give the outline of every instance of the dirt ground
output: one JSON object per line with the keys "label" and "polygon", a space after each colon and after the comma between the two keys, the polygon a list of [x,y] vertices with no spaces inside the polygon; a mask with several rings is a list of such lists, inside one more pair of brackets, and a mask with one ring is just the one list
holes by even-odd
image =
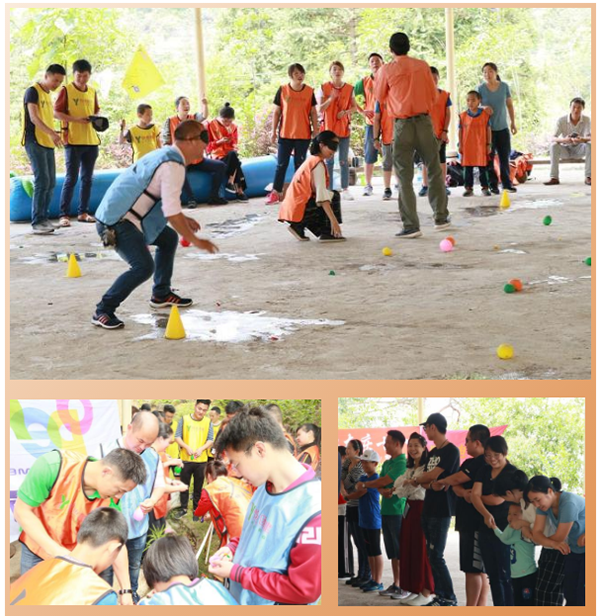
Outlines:
{"label": "dirt ground", "polygon": [[[499,210],[499,197],[462,197],[462,188],[454,188],[449,203],[454,228],[445,233],[434,232],[427,198],[417,199],[424,238],[402,241],[393,236],[400,228],[397,201],[381,201],[382,184],[376,184],[376,195],[364,198],[360,187],[351,188],[356,200],[343,202],[344,232],[349,241],[338,245],[296,241],[276,219],[277,208],[265,206],[262,199],[215,208],[204,207],[191,211],[222,250],[218,258],[204,258],[193,248],[178,249],[172,286],[196,301],[193,308],[182,311],[188,338],[176,342],[162,338],[168,312],[149,309],[150,282],[137,289],[117,313],[127,324],[123,330],[104,331],[89,324],[96,302],[126,266],[114,253],[101,247],[93,225],[78,224],[49,236],[32,236],[29,224],[10,224],[11,379],[112,379],[135,378],[170,379],[403,379],[485,378],[588,379],[591,371],[591,269],[584,260],[591,256],[591,188],[584,185],[582,166],[563,167],[560,186],[544,187],[548,166],[535,168],[532,179],[513,196],[510,209]],[[66,278],[66,252],[81,253],[82,278]],[[515,346],[512,360],[499,360],[495,349],[503,342]],[[523,292],[506,295],[502,288],[513,277],[523,280]],[[449,234],[457,240],[454,252],[442,253],[438,243]],[[383,247],[391,247],[393,256],[382,256]],[[553,220],[548,227],[541,222],[549,214]]]}

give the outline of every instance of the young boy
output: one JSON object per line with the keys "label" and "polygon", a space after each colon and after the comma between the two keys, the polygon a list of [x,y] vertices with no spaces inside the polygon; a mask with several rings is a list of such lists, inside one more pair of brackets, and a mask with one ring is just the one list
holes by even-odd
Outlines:
{"label": "young boy", "polygon": [[365,473],[356,484],[362,487],[349,495],[347,499],[359,499],[359,525],[366,544],[368,560],[371,572],[371,579],[358,587],[365,592],[379,592],[384,590],[382,581],[383,567],[383,558],[381,550],[381,530],[382,524],[379,492],[377,488],[367,488],[364,484],[375,481],[380,478],[376,471],[380,460],[378,452],[371,450],[366,450],[363,456],[359,456]]}
{"label": "young boy", "polygon": [[473,168],[478,166],[482,195],[491,196],[488,183],[487,168],[488,158],[491,152],[492,136],[490,121],[490,112],[488,107],[484,108],[480,107],[481,101],[481,94],[473,89],[466,94],[467,110],[460,114],[459,129],[459,151],[464,172],[465,189],[463,196],[468,197],[473,196]]}
{"label": "young boy", "polygon": [[119,144],[131,143],[133,151],[133,164],[146,154],[154,150],[162,147],[159,127],[152,123],[153,115],[152,107],[147,104],[140,104],[137,108],[138,123],[126,131],[126,124],[125,120],[121,120],[120,125]]}
{"label": "young boy", "polygon": [[511,546],[511,584],[513,589],[514,601],[515,606],[535,606],[535,592],[537,573],[537,568],[535,558],[535,546],[532,540],[533,536],[529,523],[523,519],[521,504],[511,503],[508,514],[508,525],[503,531],[494,527],[494,532],[503,543]]}
{"label": "young boy", "polygon": [[221,578],[231,578],[231,593],[241,605],[297,604],[313,604],[319,601],[321,593],[321,483],[311,468],[297,461],[290,452],[281,428],[265,409],[245,407],[235,415],[221,431],[217,444],[217,457],[225,452],[233,468],[252,484],[258,487],[249,504],[240,538],[232,540],[212,557],[209,572]]}
{"label": "young boy", "polygon": [[14,582],[10,588],[10,605],[118,605],[117,594],[98,574],[113,564],[127,540],[128,532],[127,523],[123,514],[113,508],[104,507],[92,511],[83,521],[77,535],[77,543],[69,555],[59,556],[41,562]]}

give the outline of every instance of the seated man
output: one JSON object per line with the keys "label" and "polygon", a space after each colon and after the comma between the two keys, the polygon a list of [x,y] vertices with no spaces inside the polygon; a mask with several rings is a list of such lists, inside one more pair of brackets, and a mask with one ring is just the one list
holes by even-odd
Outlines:
{"label": "seated man", "polygon": [[585,184],[591,185],[591,121],[589,117],[582,115],[585,107],[585,102],[582,98],[576,97],[570,102],[570,113],[558,119],[550,148],[551,169],[550,178],[544,185],[559,185],[559,160],[563,159],[585,157]]}

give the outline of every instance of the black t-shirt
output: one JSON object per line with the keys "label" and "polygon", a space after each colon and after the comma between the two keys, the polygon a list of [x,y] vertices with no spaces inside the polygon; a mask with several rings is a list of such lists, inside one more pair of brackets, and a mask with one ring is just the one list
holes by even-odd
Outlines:
{"label": "black t-shirt", "polygon": [[24,100],[25,135],[25,143],[29,143],[32,141],[36,142],[35,135],[35,126],[30,118],[29,112],[27,107],[28,103],[39,105],[39,96],[35,87],[31,86],[25,91]]}
{"label": "black t-shirt", "polygon": [[[475,482],[482,482],[482,496],[494,494],[494,486],[495,480],[491,477],[492,467],[486,464],[480,469],[475,477]],[[508,524],[507,517],[510,504],[505,501],[501,504],[495,506],[485,505],[486,508],[493,516],[497,526],[500,530],[504,530]],[[511,474],[518,469],[513,465],[508,462],[498,476],[505,473]],[[482,516],[479,517],[479,525],[480,529],[485,530],[488,528],[485,524]]]}
{"label": "black t-shirt", "polygon": [[[475,530],[478,528],[481,516],[472,504],[468,503],[464,498],[457,497],[456,510],[456,530],[461,531],[466,531]],[[479,472],[486,464],[483,454],[475,458],[467,458],[460,467],[461,471],[471,479],[460,485],[465,489],[472,489],[475,478]]]}
{"label": "black t-shirt", "polygon": [[[431,450],[425,473],[429,472],[438,467],[444,469],[437,479],[443,479],[459,471],[460,456],[459,449],[453,444],[449,442],[439,449],[437,447]],[[452,490],[447,490],[435,491],[432,489],[427,489],[423,508],[422,515],[426,517],[450,517],[454,515],[456,496]]]}
{"label": "black t-shirt", "polygon": [[[281,102],[282,88],[281,86],[277,91],[275,97],[272,103],[280,107],[282,106]],[[315,96],[313,91],[311,106],[316,106],[317,102]],[[304,83],[300,91],[301,91],[307,86]]]}

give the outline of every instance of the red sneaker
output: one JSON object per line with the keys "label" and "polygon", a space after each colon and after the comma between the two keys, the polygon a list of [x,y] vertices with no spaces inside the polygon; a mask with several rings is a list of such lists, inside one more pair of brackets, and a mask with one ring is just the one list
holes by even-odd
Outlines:
{"label": "red sneaker", "polygon": [[278,194],[276,191],[272,191],[267,197],[265,203],[267,205],[273,205],[279,203],[280,199]]}

